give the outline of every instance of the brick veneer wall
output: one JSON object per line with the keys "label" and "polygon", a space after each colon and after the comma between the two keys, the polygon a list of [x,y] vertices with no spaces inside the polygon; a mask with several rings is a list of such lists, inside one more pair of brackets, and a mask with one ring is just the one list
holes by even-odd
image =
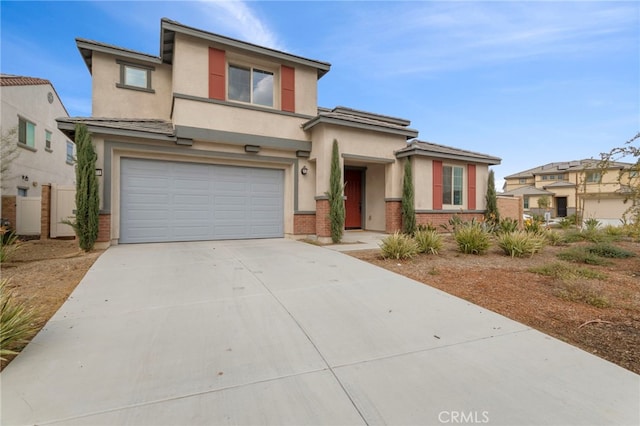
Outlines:
{"label": "brick veneer wall", "polygon": [[2,196],[2,218],[9,220],[11,228],[14,230],[16,229],[16,196]]}
{"label": "brick veneer wall", "polygon": [[316,213],[300,213],[294,215],[294,235],[312,235],[316,234]]}
{"label": "brick veneer wall", "polygon": [[524,209],[522,197],[518,196],[514,197],[501,196],[497,196],[497,206],[499,214],[501,219],[510,218],[515,220],[521,225],[522,225]]}
{"label": "brick veneer wall", "polygon": [[329,201],[326,199],[317,199],[316,202],[315,227],[315,234],[319,237],[331,237],[331,226],[329,216]]}
{"label": "brick veneer wall", "polygon": [[471,212],[441,212],[436,211],[432,212],[426,212],[416,213],[416,225],[431,225],[435,227],[439,230],[444,230],[440,225],[448,225],[451,217],[455,215],[459,216],[462,221],[470,221],[475,218],[477,220],[483,219],[483,213]]}
{"label": "brick veneer wall", "polygon": [[400,200],[385,200],[385,231],[388,233],[393,233],[402,229],[401,202]]}
{"label": "brick veneer wall", "polygon": [[51,196],[51,184],[43,184],[41,190],[41,227],[40,238],[41,240],[50,238],[50,234]]}
{"label": "brick veneer wall", "polygon": [[96,242],[110,242],[111,238],[110,235],[111,221],[110,223],[111,218],[109,213],[104,214],[100,213],[99,216],[99,223],[98,236]]}

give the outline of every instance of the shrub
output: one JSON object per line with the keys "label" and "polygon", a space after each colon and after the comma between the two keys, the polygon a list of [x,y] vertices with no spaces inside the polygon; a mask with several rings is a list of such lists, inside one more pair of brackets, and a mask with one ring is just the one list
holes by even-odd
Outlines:
{"label": "shrub", "polygon": [[624,235],[624,229],[620,226],[618,226],[608,225],[604,227],[602,231],[614,241],[619,241]]}
{"label": "shrub", "polygon": [[418,246],[418,253],[424,253],[437,254],[442,248],[443,244],[441,236],[434,230],[419,230],[414,233],[414,238]]}
{"label": "shrub", "polygon": [[467,254],[483,254],[488,250],[490,243],[489,234],[482,225],[482,224],[475,221],[471,221],[458,226],[457,227],[454,232],[454,237],[461,252]]}
{"label": "shrub", "polygon": [[535,233],[540,233],[543,229],[542,222],[543,224],[543,218],[542,221],[540,216],[536,215],[531,218],[524,221],[524,229],[526,232]]}
{"label": "shrub", "polygon": [[570,228],[571,226],[575,226],[577,222],[577,217],[574,213],[572,215],[565,217],[560,220],[560,224],[561,228],[566,230]]}
{"label": "shrub", "polygon": [[342,173],[339,161],[339,154],[338,141],[334,138],[332,148],[332,154],[330,168],[330,180],[329,189],[326,193],[329,203],[329,210],[330,232],[331,238],[333,243],[339,243],[343,237],[345,218],[345,210],[343,193],[344,187],[342,180]]}
{"label": "shrub", "polygon": [[610,264],[610,262],[596,254],[590,252],[587,248],[583,247],[572,247],[557,254],[557,257],[562,260],[577,263],[581,263],[593,265],[605,265]]}
{"label": "shrub", "polygon": [[419,231],[436,231],[437,229],[435,226],[430,223],[426,224],[419,224],[416,226],[416,230]]}
{"label": "shrub", "polygon": [[36,315],[35,311],[16,301],[12,296],[7,287],[8,280],[4,279],[0,282],[0,329],[2,332],[0,335],[0,359],[4,361],[6,356],[16,354],[29,340],[38,329],[34,322],[36,319]]}
{"label": "shrub", "polygon": [[383,258],[404,259],[414,258],[418,252],[418,245],[414,239],[407,235],[399,232],[396,232],[383,239],[380,245]]}
{"label": "shrub", "polygon": [[536,234],[524,231],[514,231],[516,232],[503,233],[498,238],[498,246],[508,255],[512,257],[523,257],[528,255],[531,256],[537,252],[541,251],[544,246],[545,242],[544,236],[540,234]]}
{"label": "shrub", "polygon": [[635,256],[633,252],[623,249],[619,247],[604,243],[600,243],[586,248],[586,251],[597,256],[608,258],[627,258]]}
{"label": "shrub", "polygon": [[561,280],[572,280],[581,278],[584,279],[606,279],[606,275],[600,272],[592,270],[588,268],[575,267],[559,262],[556,262],[529,269],[530,272]]}
{"label": "shrub", "polygon": [[8,261],[13,255],[15,251],[19,248],[19,244],[17,242],[18,238],[15,232],[9,230],[3,227],[0,227],[0,263]]}
{"label": "shrub", "polygon": [[543,234],[546,240],[550,245],[555,246],[562,245],[565,241],[565,237],[559,232],[551,230],[546,230]]}
{"label": "shrub", "polygon": [[598,229],[600,224],[600,223],[597,219],[593,218],[589,218],[584,221],[583,226],[586,231],[594,231]]}
{"label": "shrub", "polygon": [[498,227],[498,232],[501,233],[507,233],[517,231],[519,225],[517,220],[510,218],[505,218],[501,220],[500,221]]}

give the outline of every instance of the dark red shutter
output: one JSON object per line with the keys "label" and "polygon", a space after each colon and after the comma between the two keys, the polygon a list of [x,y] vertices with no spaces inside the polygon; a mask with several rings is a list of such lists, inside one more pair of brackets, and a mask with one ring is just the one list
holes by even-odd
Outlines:
{"label": "dark red shutter", "polygon": [[213,99],[224,100],[226,99],[226,93],[225,89],[226,85],[226,68],[225,51],[213,48],[209,48],[209,98]]}
{"label": "dark red shutter", "polygon": [[470,210],[476,210],[476,165],[468,164],[467,168],[468,196],[468,200],[467,204],[468,204],[467,208]]}
{"label": "dark red shutter", "polygon": [[432,164],[433,174],[433,210],[442,210],[443,204],[443,196],[442,192],[443,188],[443,165],[442,161],[437,160],[433,160]]}
{"label": "dark red shutter", "polygon": [[283,65],[281,68],[281,110],[289,112],[295,112],[295,69],[291,67],[285,66]]}

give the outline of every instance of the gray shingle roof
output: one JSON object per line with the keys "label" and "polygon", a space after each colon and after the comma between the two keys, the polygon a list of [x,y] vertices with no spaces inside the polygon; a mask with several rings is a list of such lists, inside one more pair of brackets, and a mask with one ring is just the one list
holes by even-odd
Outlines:
{"label": "gray shingle roof", "polygon": [[481,153],[428,142],[414,140],[404,148],[394,152],[398,158],[414,155],[422,155],[464,161],[468,161],[496,165],[502,163],[500,158]]}
{"label": "gray shingle roof", "polygon": [[175,132],[172,122],[159,119],[133,119],[94,117],[66,117],[56,119],[59,128],[69,135],[72,135],[76,124],[81,123],[86,124],[89,128],[90,132],[96,133],[115,134],[123,134],[155,136],[165,136],[171,138],[175,138]]}
{"label": "gray shingle roof", "polygon": [[[563,173],[581,171],[589,169],[594,169],[598,168],[599,160],[595,159],[584,159],[580,160],[561,162],[556,162],[550,163],[530,169],[510,175],[505,177],[505,179],[518,178],[526,178],[538,175]],[[629,163],[617,162],[610,162],[608,169],[624,169],[633,165]]]}

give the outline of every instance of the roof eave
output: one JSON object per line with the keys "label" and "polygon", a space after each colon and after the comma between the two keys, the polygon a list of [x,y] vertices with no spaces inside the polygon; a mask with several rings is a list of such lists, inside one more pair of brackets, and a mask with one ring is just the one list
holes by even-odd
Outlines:
{"label": "roof eave", "polygon": [[149,55],[115,47],[107,46],[92,42],[88,40],[77,38],[76,43],[78,49],[90,73],[92,73],[92,52],[99,52],[123,57],[131,60],[149,63],[161,64],[162,62],[160,57]]}
{"label": "roof eave", "polygon": [[[127,129],[123,129],[101,126],[85,122],[88,132],[92,134],[97,134],[115,136],[133,137],[146,139],[163,140],[174,142],[178,140],[175,135],[169,135],[161,133]],[[61,131],[68,137],[75,142],[75,127],[78,122],[67,120],[63,118],[56,119],[58,129]]]}
{"label": "roof eave", "polygon": [[396,158],[403,158],[413,156],[413,155],[424,156],[435,158],[441,158],[460,161],[492,165],[497,165],[501,164],[501,159],[496,157],[477,157],[469,155],[460,154],[444,153],[436,151],[429,151],[421,149],[404,149],[396,152]]}
{"label": "roof eave", "polygon": [[331,117],[318,116],[303,124],[303,130],[307,131],[319,124],[330,124],[339,126],[357,128],[357,129],[374,131],[403,136],[408,140],[417,137],[418,131],[414,129],[406,128],[408,129],[396,129],[383,126],[379,126],[371,124],[354,122],[353,121],[343,120]]}

